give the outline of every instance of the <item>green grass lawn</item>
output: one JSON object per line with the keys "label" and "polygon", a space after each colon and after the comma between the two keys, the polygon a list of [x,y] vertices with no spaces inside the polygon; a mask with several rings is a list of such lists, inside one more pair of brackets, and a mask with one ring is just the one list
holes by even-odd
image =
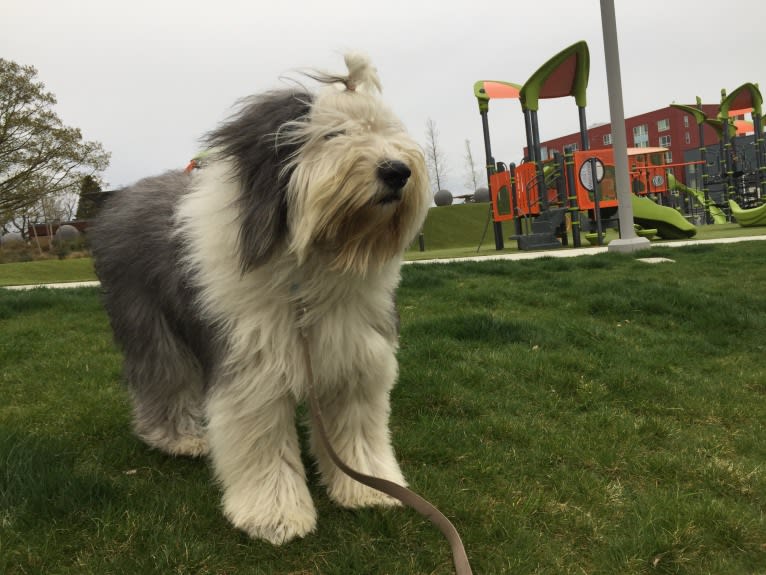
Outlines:
{"label": "green grass lawn", "polygon": [[[518,253],[515,241],[508,239],[513,232],[513,225],[507,222],[503,225],[505,248],[499,253],[495,248],[492,224],[487,227],[489,204],[461,204],[430,209],[423,230],[426,250],[421,252],[417,240],[405,254],[405,259],[412,261],[443,258],[449,259],[482,255],[494,255],[500,253]],[[28,284],[96,280],[90,257],[64,260],[45,260],[17,263],[0,264],[0,286]],[[698,226],[697,235],[693,238],[699,240],[749,236],[766,234],[766,227],[743,228],[737,224]],[[615,230],[606,230],[606,241],[618,237]],[[583,236],[582,247],[587,247],[591,245]],[[656,237],[654,241],[665,241]]]}
{"label": "green grass lawn", "polygon": [[[628,255],[606,254],[577,258],[406,266],[398,301],[402,321],[399,383],[393,394],[392,433],[402,467],[413,488],[436,504],[459,528],[476,574],[766,574],[766,317],[764,241],[653,250],[651,255],[672,258],[675,262],[649,266]],[[129,404],[120,380],[120,363],[96,289],[0,291],[0,573],[9,574],[385,574],[450,574],[452,567],[447,544],[430,524],[409,510],[346,511],[331,505],[313,473],[310,482],[319,515],[318,532],[281,548],[250,540],[230,527],[219,512],[219,491],[205,462],[166,457],[145,447],[129,433]]]}
{"label": "green grass lawn", "polygon": [[8,263],[0,264],[0,286],[81,281],[96,280],[91,258],[76,258],[63,260],[51,259],[17,263]]}

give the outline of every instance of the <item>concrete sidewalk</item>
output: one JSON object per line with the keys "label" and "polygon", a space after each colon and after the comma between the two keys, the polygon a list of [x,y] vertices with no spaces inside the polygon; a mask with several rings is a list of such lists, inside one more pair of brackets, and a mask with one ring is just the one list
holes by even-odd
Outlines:
{"label": "concrete sidewalk", "polygon": [[22,285],[2,286],[4,289],[20,291],[41,288],[59,289],[64,288],[91,287],[96,287],[100,286],[100,282],[96,281],[76,281],[72,282],[68,282],[45,284],[32,284]]}
{"label": "concrete sidewalk", "polygon": [[[607,252],[608,246],[581,248],[563,248],[555,250],[545,250],[492,255],[437,259],[405,261],[404,264],[446,263],[472,261],[518,260],[534,259],[544,257],[576,257],[586,255],[594,255]],[[736,243],[746,241],[766,241],[766,235],[724,238],[705,240],[687,240],[667,242],[652,242],[646,251],[648,256],[652,247],[662,246],[667,247],[681,247],[690,245]]]}
{"label": "concrete sidewalk", "polygon": [[[405,261],[404,264],[436,264],[471,261],[475,262],[505,260],[517,261],[545,257],[574,257],[604,253],[608,251],[608,246],[601,247],[573,248],[564,248],[556,250],[548,250],[468,257]],[[705,240],[688,240],[668,242],[653,242],[646,251],[646,255],[650,257],[651,247],[659,246],[670,247],[680,247],[692,245],[736,243],[748,241],[766,241],[766,235],[730,238],[725,238]],[[101,284],[97,281],[74,282],[2,286],[9,290],[26,290],[40,288],[48,288],[52,289],[86,287],[96,287]]]}

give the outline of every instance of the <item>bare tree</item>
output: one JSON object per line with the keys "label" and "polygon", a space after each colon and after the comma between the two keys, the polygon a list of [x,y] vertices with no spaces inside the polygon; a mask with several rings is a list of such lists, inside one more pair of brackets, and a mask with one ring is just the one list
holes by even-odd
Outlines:
{"label": "bare tree", "polygon": [[447,167],[446,158],[438,143],[439,132],[434,121],[430,117],[426,123],[426,145],[425,150],[426,162],[430,178],[433,193],[440,191],[447,172]]}
{"label": "bare tree", "polygon": [[475,193],[479,186],[479,175],[477,171],[471,148],[470,140],[466,139],[465,142],[466,153],[465,158],[465,162],[466,178],[464,183],[466,187]]}

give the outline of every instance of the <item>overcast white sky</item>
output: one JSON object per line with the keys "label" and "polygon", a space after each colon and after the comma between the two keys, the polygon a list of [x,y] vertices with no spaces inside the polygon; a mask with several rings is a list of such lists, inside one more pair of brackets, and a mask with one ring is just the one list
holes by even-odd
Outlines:
{"label": "overcast white sky", "polygon": [[[609,121],[599,0],[548,0],[543,2],[426,0],[383,0],[377,3],[360,0],[287,1],[193,0],[3,0],[0,12],[0,57],[37,67],[40,78],[58,99],[56,110],[65,124],[81,128],[86,139],[100,141],[113,157],[104,178],[111,189],[169,169],[183,167],[198,148],[199,138],[228,115],[237,98],[280,86],[280,76],[311,67],[343,72],[341,53],[349,49],[367,52],[379,69],[386,99],[418,142],[425,143],[425,120],[433,118],[449,166],[448,188],[455,194],[465,193],[465,140],[469,139],[479,168],[484,162],[481,122],[472,89],[475,80],[492,79],[522,83],[553,54],[579,40],[586,40],[592,53],[587,112],[589,124]],[[764,79],[763,38],[766,4],[763,0],[733,0],[727,3],[704,0],[615,0],[626,116],[634,115],[675,103],[693,103],[697,94],[707,103],[719,103],[721,90]],[[491,104],[490,117],[494,156],[502,162],[519,161],[524,143],[524,124],[518,101]],[[578,122],[574,100],[570,98],[541,102],[540,127],[543,140],[577,130]]]}

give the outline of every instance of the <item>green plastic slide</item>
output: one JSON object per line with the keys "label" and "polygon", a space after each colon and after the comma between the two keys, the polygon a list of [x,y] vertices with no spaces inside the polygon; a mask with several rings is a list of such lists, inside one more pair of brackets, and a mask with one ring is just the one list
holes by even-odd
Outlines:
{"label": "green plastic slide", "polygon": [[731,210],[732,216],[736,218],[738,224],[743,227],[766,226],[766,204],[750,209],[742,209],[735,201],[730,199],[729,204]]}
{"label": "green plastic slide", "polygon": [[721,209],[717,207],[713,201],[709,199],[706,202],[703,192],[697,189],[689,187],[678,181],[672,174],[668,173],[667,175],[668,181],[668,186],[672,189],[692,195],[708,212],[713,219],[714,224],[723,224],[727,223],[726,215]]}
{"label": "green plastic slide", "polygon": [[631,194],[634,219],[634,223],[646,228],[656,228],[658,236],[664,239],[680,239],[693,237],[697,231],[695,226],[689,222],[676,210],[672,208],[658,205],[647,197],[641,197]]}

